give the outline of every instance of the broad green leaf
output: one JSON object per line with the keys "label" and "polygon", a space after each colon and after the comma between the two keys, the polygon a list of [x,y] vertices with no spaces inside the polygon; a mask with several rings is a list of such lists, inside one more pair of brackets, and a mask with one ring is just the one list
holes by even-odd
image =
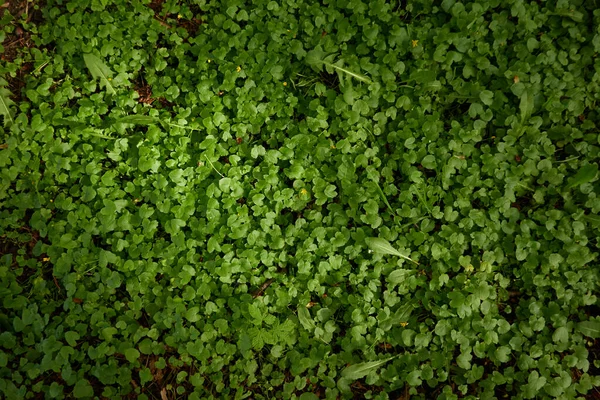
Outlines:
{"label": "broad green leaf", "polygon": [[402,254],[392,247],[390,243],[386,240],[381,238],[376,238],[372,237],[370,238],[366,238],[365,241],[368,247],[374,252],[379,253],[393,255],[403,258],[417,264],[419,263],[406,256]]}
{"label": "broad green leaf", "polygon": [[364,377],[373,371],[384,365],[395,357],[390,357],[388,358],[376,361],[365,362],[349,366],[344,369],[341,373],[342,377],[347,379],[354,380],[360,379]]}
{"label": "broad green leaf", "polygon": [[84,186],[82,190],[82,198],[81,196],[82,201],[86,202],[90,201],[94,199],[96,195],[96,192],[93,187],[89,186]]}
{"label": "broad green leaf", "polygon": [[589,164],[580,168],[569,184],[566,186],[567,190],[572,188],[589,182],[594,179],[598,172],[598,164]]}
{"label": "broad green leaf", "polygon": [[306,330],[313,331],[315,327],[315,325],[313,319],[311,318],[309,310],[305,307],[301,306],[299,306],[297,311],[299,320],[302,325]]}
{"label": "broad green leaf", "polygon": [[129,348],[124,351],[124,354],[126,358],[130,363],[134,363],[135,362],[139,359],[140,355],[140,353],[137,349],[133,348]]}
{"label": "broad green leaf", "polygon": [[75,385],[72,393],[75,398],[80,398],[91,397],[94,395],[94,391],[89,381],[85,379],[80,379]]}
{"label": "broad green leaf", "polygon": [[321,64],[325,54],[320,47],[318,47],[314,49],[309,51],[306,55],[305,59],[308,64],[313,66],[317,66]]}
{"label": "broad green leaf", "polygon": [[552,338],[555,343],[565,343],[567,342],[569,337],[568,330],[567,328],[563,326],[556,329],[557,330],[553,333]]}
{"label": "broad green leaf", "polygon": [[415,370],[408,374],[407,378],[406,376],[406,381],[410,386],[414,386],[414,387],[418,386],[422,384],[421,375],[421,371],[419,370]]}
{"label": "broad green leaf", "polygon": [[595,339],[600,338],[600,321],[585,321],[583,322],[579,322],[576,326],[577,331],[578,331],[584,335]]}
{"label": "broad green leaf", "polygon": [[481,101],[486,105],[488,106],[492,105],[493,101],[493,92],[489,90],[483,90],[480,94],[479,96]]}
{"label": "broad green leaf", "polygon": [[0,115],[4,115],[4,126],[7,126],[10,121],[10,123],[14,122],[13,118],[11,114],[10,106],[15,103],[10,99],[11,93],[9,90],[2,86],[0,86]]}
{"label": "broad green leaf", "polygon": [[532,93],[528,90],[524,90],[521,96],[519,107],[521,115],[521,121],[523,122],[530,117],[533,111],[534,105],[534,98]]}
{"label": "broad green leaf", "polygon": [[139,371],[139,373],[140,381],[141,385],[145,385],[147,383],[152,381],[153,377],[151,370],[148,368],[144,368]]}
{"label": "broad green leaf", "polygon": [[584,15],[582,12],[574,10],[575,9],[558,9],[552,14],[558,16],[571,18],[574,21],[579,23],[583,22]]}
{"label": "broad green leaf", "polygon": [[73,331],[68,331],[64,333],[65,339],[69,345],[69,346],[74,347],[77,345],[77,340],[81,339],[80,338],[80,336],[77,332]]}
{"label": "broad green leaf", "polygon": [[199,307],[195,306],[188,309],[185,314],[185,318],[189,321],[193,323],[199,321],[201,317],[199,314]]}
{"label": "broad green leaf", "polygon": [[600,217],[595,215],[591,215],[591,214],[589,215],[584,215],[583,218],[587,220],[592,224],[597,227],[598,226],[600,226]]}
{"label": "broad green leaf", "polygon": [[396,285],[403,282],[407,277],[413,273],[415,272],[411,270],[401,269],[400,269],[392,271],[388,276],[387,279],[388,283],[395,285]]}
{"label": "broad green leaf", "polygon": [[547,381],[545,377],[539,375],[539,372],[534,370],[529,374],[528,381],[528,385],[531,390],[530,391],[534,396],[528,397],[530,396],[526,396],[529,398],[534,397],[535,393],[545,386],[545,385]]}
{"label": "broad green leaf", "polygon": [[435,156],[431,155],[426,155],[422,160],[421,162],[422,166],[428,169],[435,169],[437,165]]}
{"label": "broad green leaf", "polygon": [[92,54],[87,53],[83,55],[84,61],[91,74],[93,78],[100,79],[100,85],[105,87],[109,94],[117,94],[111,83],[112,77],[112,72],[108,66],[100,59],[96,56]]}
{"label": "broad green leaf", "polygon": [[397,311],[388,318],[380,323],[380,326],[385,332],[394,326],[404,325],[407,324],[410,317],[415,307],[412,304],[408,303],[400,306]]}

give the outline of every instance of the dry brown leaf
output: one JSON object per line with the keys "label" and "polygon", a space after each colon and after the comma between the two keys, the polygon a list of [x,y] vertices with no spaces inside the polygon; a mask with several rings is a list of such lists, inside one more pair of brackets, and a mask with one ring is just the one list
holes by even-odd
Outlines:
{"label": "dry brown leaf", "polygon": [[161,397],[161,400],[169,400],[167,396],[166,389],[167,388],[163,388],[160,393]]}

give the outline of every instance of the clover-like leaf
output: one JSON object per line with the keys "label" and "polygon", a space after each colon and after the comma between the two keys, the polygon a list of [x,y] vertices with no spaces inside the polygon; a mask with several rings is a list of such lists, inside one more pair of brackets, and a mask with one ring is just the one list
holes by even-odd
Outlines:
{"label": "clover-like leaf", "polygon": [[79,379],[75,385],[72,393],[75,398],[84,398],[91,397],[95,394],[93,388],[88,380],[84,379]]}
{"label": "clover-like leaf", "polygon": [[140,353],[137,349],[133,348],[129,348],[124,351],[124,354],[128,362],[132,363],[136,362],[139,358],[140,357]]}

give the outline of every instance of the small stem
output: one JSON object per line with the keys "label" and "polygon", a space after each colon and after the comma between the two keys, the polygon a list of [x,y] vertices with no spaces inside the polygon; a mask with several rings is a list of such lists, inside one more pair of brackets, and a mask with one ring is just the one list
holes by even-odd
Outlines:
{"label": "small stem", "polygon": [[205,157],[210,164],[211,166],[215,171],[216,172],[223,178],[225,178],[225,176],[220,173],[215,167],[214,165],[206,155],[205,156]]}

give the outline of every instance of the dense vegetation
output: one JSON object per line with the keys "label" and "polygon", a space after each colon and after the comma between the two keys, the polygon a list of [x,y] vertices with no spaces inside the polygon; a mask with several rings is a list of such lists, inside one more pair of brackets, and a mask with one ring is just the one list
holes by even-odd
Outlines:
{"label": "dense vegetation", "polygon": [[600,1],[592,0],[364,1],[360,0],[204,1],[47,0],[43,2],[10,1],[1,9],[0,130],[0,398],[121,398],[450,399],[578,399],[598,397],[600,382],[599,253],[600,221],[599,136],[600,66]]}

